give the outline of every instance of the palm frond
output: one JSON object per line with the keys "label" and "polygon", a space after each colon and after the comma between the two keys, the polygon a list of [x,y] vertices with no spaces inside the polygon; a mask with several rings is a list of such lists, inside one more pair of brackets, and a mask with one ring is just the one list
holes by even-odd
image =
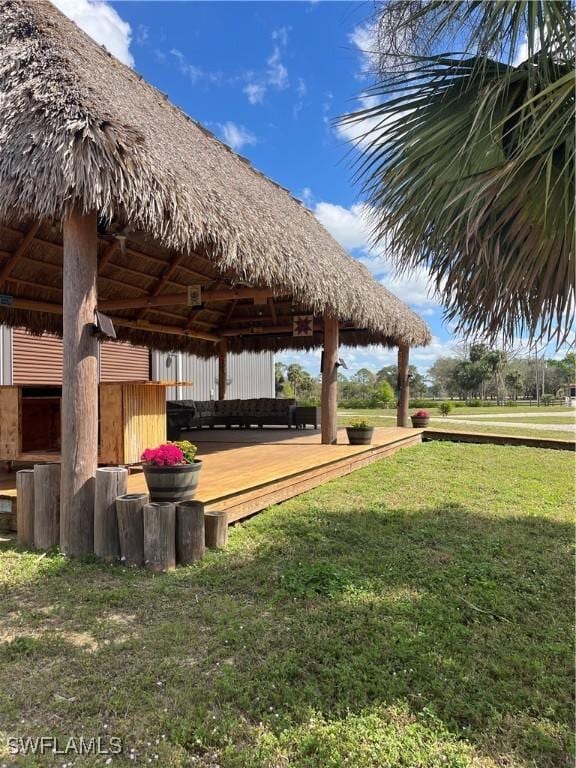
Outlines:
{"label": "palm frond", "polygon": [[430,3],[438,25],[447,25],[454,4],[462,24],[474,17],[480,26],[472,33],[478,47],[494,48],[498,42],[509,47],[525,31],[528,35],[528,59],[517,66],[480,54],[469,57],[447,54],[413,57],[410,69],[383,75],[369,94],[375,105],[346,116],[343,121],[369,125],[356,171],[373,210],[373,240],[388,244],[388,255],[401,272],[422,266],[428,269],[445,304],[447,318],[456,322],[459,332],[511,338],[521,334],[564,340],[574,321],[574,209],[575,187],[574,54],[571,33],[574,29],[574,16],[569,2],[501,2]]}

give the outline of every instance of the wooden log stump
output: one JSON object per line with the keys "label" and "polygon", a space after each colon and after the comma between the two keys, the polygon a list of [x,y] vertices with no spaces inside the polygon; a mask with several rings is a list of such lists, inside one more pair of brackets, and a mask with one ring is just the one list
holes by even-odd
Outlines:
{"label": "wooden log stump", "polygon": [[176,546],[177,562],[182,565],[188,565],[197,562],[203,558],[205,549],[205,539],[204,506],[202,502],[196,501],[185,501],[177,503],[176,508]]}
{"label": "wooden log stump", "polygon": [[228,538],[228,523],[226,511],[211,511],[205,513],[205,543],[207,548],[215,549],[227,547]]}
{"label": "wooden log stump", "polygon": [[172,570],[176,567],[176,516],[175,505],[170,502],[156,502],[145,505],[143,513],[144,521],[144,558],[145,566],[152,571],[161,572]]}
{"label": "wooden log stump", "polygon": [[147,493],[132,493],[119,496],[116,500],[116,512],[117,516],[121,563],[129,567],[143,567],[144,561],[143,510],[150,500]]}
{"label": "wooden log stump", "polygon": [[34,469],[25,469],[16,472],[17,506],[17,540],[20,545],[30,548],[34,547]]}
{"label": "wooden log stump", "polygon": [[60,478],[61,470],[60,463],[48,463],[34,465],[34,528],[33,541],[36,549],[47,550],[59,544],[60,536]]}
{"label": "wooden log stump", "polygon": [[127,493],[127,469],[119,467],[103,467],[96,470],[94,533],[94,551],[97,556],[109,562],[118,560],[120,556],[120,547],[116,506],[116,499]]}

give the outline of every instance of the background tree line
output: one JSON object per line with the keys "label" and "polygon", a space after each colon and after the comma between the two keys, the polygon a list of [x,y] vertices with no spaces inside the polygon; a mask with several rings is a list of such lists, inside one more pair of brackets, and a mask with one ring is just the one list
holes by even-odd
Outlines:
{"label": "background tree line", "polygon": [[[525,355],[521,356],[482,344],[474,344],[466,347],[456,356],[438,358],[423,376],[413,364],[409,367],[411,400],[416,402],[427,398],[472,401],[492,400],[501,403],[523,399],[549,399],[563,397],[569,384],[576,382],[576,355],[572,352],[560,360]],[[338,394],[340,404],[347,407],[394,407],[397,396],[397,365],[388,365],[375,372],[363,367],[349,376],[340,368]],[[298,363],[287,365],[277,362],[275,368],[276,397],[294,398],[301,403],[320,404],[321,376],[314,377]]]}

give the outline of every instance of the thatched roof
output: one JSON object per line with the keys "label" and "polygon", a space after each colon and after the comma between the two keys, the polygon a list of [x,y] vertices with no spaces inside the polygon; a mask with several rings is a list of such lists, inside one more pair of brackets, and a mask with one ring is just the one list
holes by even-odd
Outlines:
{"label": "thatched roof", "polygon": [[[227,328],[232,349],[272,349],[317,346],[321,336],[303,340],[272,331],[288,323],[294,311],[309,311],[319,318],[327,311],[337,315],[350,330],[342,330],[342,342],[351,344],[424,345],[431,339],[426,323],[375,281],[364,267],[346,253],[298,200],[267,178],[174,105],[136,73],[115,59],[45,0],[0,0],[0,248],[6,261],[21,245],[24,255],[16,261],[0,290],[23,299],[61,304],[61,221],[73,203],[99,212],[100,301],[181,292],[192,283],[209,289],[247,285],[275,289],[273,306],[256,306],[241,299],[234,304],[206,303],[201,311],[182,305],[110,312],[127,325],[118,325],[119,337],[158,348],[178,348],[211,355],[215,344],[197,335],[218,335]],[[34,330],[60,331],[58,312],[40,313],[20,302],[1,310],[0,322],[23,324]],[[40,222],[40,227],[23,247],[24,234]],[[127,235],[126,248],[118,248],[118,233]],[[170,328],[195,333],[195,337],[172,334]],[[233,335],[233,329],[250,328],[246,335]],[[257,330],[263,325],[271,325],[270,332]]]}

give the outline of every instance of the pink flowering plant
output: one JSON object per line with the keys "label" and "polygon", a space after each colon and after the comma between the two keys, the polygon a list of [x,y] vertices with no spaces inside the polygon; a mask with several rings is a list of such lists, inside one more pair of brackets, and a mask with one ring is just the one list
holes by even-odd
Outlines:
{"label": "pink flowering plant", "polygon": [[426,410],[423,409],[418,411],[413,415],[417,418],[428,418],[430,413]]}
{"label": "pink flowering plant", "polygon": [[141,456],[141,461],[158,466],[171,466],[194,463],[197,448],[188,441],[174,442],[169,442],[160,445],[155,448],[149,448],[144,451]]}

